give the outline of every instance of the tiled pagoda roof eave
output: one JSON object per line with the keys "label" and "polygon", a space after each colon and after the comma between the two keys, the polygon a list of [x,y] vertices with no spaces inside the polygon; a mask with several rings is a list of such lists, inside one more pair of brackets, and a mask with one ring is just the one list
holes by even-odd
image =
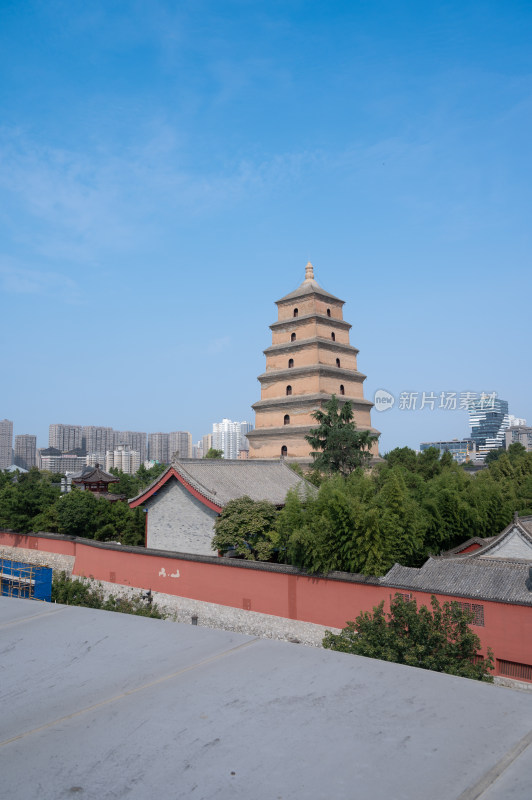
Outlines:
{"label": "tiled pagoda roof eave", "polygon": [[314,320],[326,323],[330,325],[330,327],[342,328],[345,330],[350,330],[353,326],[344,320],[313,313],[314,314],[307,314],[296,317],[290,317],[286,319],[277,321],[269,325],[270,330],[277,329],[288,325],[293,326],[297,326],[309,321]]}
{"label": "tiled pagoda roof eave", "polygon": [[304,281],[298,288],[276,301],[276,304],[279,305],[292,302],[294,300],[312,295],[320,296],[328,300],[332,300],[344,306],[345,302],[344,301],[321,288],[316,281]]}
{"label": "tiled pagoda roof eave", "polygon": [[[306,406],[314,407],[316,403],[329,401],[332,395],[324,393],[316,393],[312,394],[290,395],[275,398],[261,399],[251,406],[254,410],[280,406],[284,407],[293,406],[303,407]],[[374,405],[372,402],[363,398],[356,398],[348,396],[342,396],[336,395],[338,401],[341,405],[348,401],[355,408],[371,409]]]}
{"label": "tiled pagoda roof eave", "polygon": [[335,376],[341,376],[348,379],[355,380],[361,384],[368,377],[364,374],[355,370],[339,367],[332,365],[318,364],[316,365],[308,365],[304,366],[269,370],[259,375],[257,378],[261,383],[271,379],[280,379],[284,377],[297,376],[309,374],[332,374]]}
{"label": "tiled pagoda roof eave", "polygon": [[[302,433],[307,433],[316,428],[316,423],[308,425],[297,425],[290,423],[289,425],[283,426],[256,428],[246,434],[246,438],[265,437],[273,437],[284,436],[287,438],[294,436],[300,437]],[[357,431],[363,432],[368,431],[375,435],[380,436],[381,432],[372,426],[370,427],[357,426]]]}
{"label": "tiled pagoda roof eave", "polygon": [[329,350],[339,350],[343,352],[358,354],[359,350],[351,345],[316,336],[298,340],[275,344],[268,347],[263,351],[264,355],[272,353],[288,351],[296,351],[314,344]]}

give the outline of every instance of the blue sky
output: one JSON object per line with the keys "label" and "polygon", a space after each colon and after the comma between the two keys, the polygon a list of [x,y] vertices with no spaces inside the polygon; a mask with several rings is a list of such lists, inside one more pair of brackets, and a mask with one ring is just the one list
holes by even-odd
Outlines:
{"label": "blue sky", "polygon": [[[0,278],[3,361],[0,416],[14,420],[15,433],[37,433],[39,445],[46,445],[49,422],[92,424],[147,431],[188,429],[196,440],[221,417],[254,420],[250,405],[260,397],[256,376],[264,370],[263,349],[272,342],[268,326],[277,318],[274,301],[299,285],[310,257],[321,286],[342,298],[369,399],[380,387],[392,392],[495,391],[510,403],[510,412],[532,421],[530,358],[531,233],[532,5],[524,2],[450,2],[235,0],[85,2],[49,0],[42,2],[3,2],[0,9]],[[465,411],[403,411],[397,408],[372,416],[382,433],[381,449],[468,434]]]}

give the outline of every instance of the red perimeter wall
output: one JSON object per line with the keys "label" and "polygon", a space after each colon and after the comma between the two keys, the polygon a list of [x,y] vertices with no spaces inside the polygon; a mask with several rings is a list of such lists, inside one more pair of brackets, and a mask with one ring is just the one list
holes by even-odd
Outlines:
{"label": "red perimeter wall", "polygon": [[[363,611],[369,611],[383,599],[387,608],[397,589],[365,582],[361,579],[320,578],[294,573],[290,568],[265,569],[230,563],[225,559],[199,557],[198,560],[149,551],[142,551],[69,538],[51,538],[34,534],[23,535],[0,531],[0,545],[31,549],[76,557],[72,574],[178,596],[339,628]],[[516,677],[532,680],[532,607],[475,599],[470,601],[484,605],[485,626],[472,626],[481,639],[483,654],[490,646],[496,657],[496,674],[508,674],[508,666],[500,668],[500,660],[531,668],[527,671],[520,668]],[[408,592],[417,599],[418,604],[430,605],[430,593]],[[467,602],[468,598],[437,595],[439,601],[458,600]]]}

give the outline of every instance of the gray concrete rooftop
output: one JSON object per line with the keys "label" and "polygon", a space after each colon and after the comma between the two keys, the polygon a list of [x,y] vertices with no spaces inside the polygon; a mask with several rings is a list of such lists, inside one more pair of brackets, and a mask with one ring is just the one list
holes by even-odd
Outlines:
{"label": "gray concrete rooftop", "polygon": [[514,800],[532,797],[532,694],[392,664],[307,647],[192,626],[113,613],[1,597],[0,602],[0,796],[14,800],[39,800],[129,798],[284,800],[299,798],[394,800]]}

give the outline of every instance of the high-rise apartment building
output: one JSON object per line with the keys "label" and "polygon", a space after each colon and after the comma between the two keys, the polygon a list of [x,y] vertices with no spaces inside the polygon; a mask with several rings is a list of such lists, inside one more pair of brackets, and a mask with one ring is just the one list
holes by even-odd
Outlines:
{"label": "high-rise apartment building", "polygon": [[23,434],[15,436],[15,450],[14,461],[15,465],[27,470],[36,465],[37,451],[36,442],[37,444],[37,438],[35,435]]}
{"label": "high-rise apartment building", "polygon": [[505,442],[505,433],[508,427],[509,420],[508,409],[508,402],[492,395],[483,395],[478,399],[471,400],[468,405],[469,415],[469,421],[471,429],[471,438],[477,447],[477,459],[484,459],[490,450],[504,448]]}
{"label": "high-rise apartment building", "polygon": [[[252,406],[255,411],[255,427],[248,435],[251,458],[285,458],[297,461],[310,461],[311,448],[305,437],[317,425],[313,415],[317,410],[323,409],[332,396],[336,396],[340,405],[349,400],[352,407],[354,420],[358,429],[378,434],[371,426],[370,412],[373,404],[364,398],[363,385],[366,376],[359,372],[357,366],[358,350],[350,344],[349,333],[351,325],[343,319],[343,301],[321,288],[315,279],[313,265],[308,261],[305,271],[305,280],[297,289],[278,300],[278,320],[271,325],[273,343],[264,352],[266,356],[266,371],[259,376],[261,387],[261,399]],[[376,442],[371,449],[373,456],[379,456]]]}
{"label": "high-rise apartment building", "polygon": [[148,434],[148,459],[152,461],[156,461],[160,463],[169,464],[169,446],[168,433],[157,432]]}
{"label": "high-rise apartment building", "polygon": [[82,426],[77,425],[57,424],[51,424],[49,427],[49,447],[53,447],[65,453],[82,448],[83,444],[82,439]]}
{"label": "high-rise apartment building", "polygon": [[192,458],[195,459],[202,459],[204,454],[203,449],[203,445],[202,440],[199,440],[199,441],[192,445]]}
{"label": "high-rise apartment building", "polygon": [[210,433],[203,436],[201,442],[202,440],[202,457],[205,457],[209,450],[213,447],[212,440],[213,435]]}
{"label": "high-rise apartment building", "polygon": [[184,431],[177,431],[168,433],[169,438],[168,443],[168,452],[170,461],[175,459],[192,458],[192,436],[190,432]]}
{"label": "high-rise apartment building", "polygon": [[245,434],[252,428],[251,424],[246,422],[235,422],[228,419],[224,419],[219,423],[213,423],[212,446],[215,449],[222,450],[224,459],[238,459],[240,450],[248,449],[247,439]]}
{"label": "high-rise apartment building", "polygon": [[117,432],[110,427],[94,426],[83,426],[82,432],[84,452],[88,455],[101,457],[101,463],[103,464],[105,460],[105,455],[108,450],[114,450],[117,440]]}
{"label": "high-rise apartment building", "polygon": [[147,436],[146,432],[126,431],[120,431],[116,433],[116,445],[120,445],[124,444],[129,445],[130,449],[139,452],[141,463],[144,463],[147,457]]}
{"label": "high-rise apartment building", "polygon": [[106,452],[105,466],[106,472],[113,468],[118,469],[127,474],[135,474],[139,469],[141,461],[140,456],[140,452],[135,450],[130,449],[128,445],[118,445],[114,450]]}
{"label": "high-rise apartment building", "polygon": [[192,458],[192,437],[190,432],[182,431],[175,431],[177,432],[165,433],[160,432],[148,434],[148,459],[152,461],[157,461],[161,463],[170,464],[174,456],[181,458]]}
{"label": "high-rise apartment building", "polygon": [[532,452],[532,427],[524,425],[511,425],[505,432],[505,442],[506,450],[511,444],[518,443],[523,445],[528,452]]}
{"label": "high-rise apartment building", "polygon": [[8,469],[12,465],[13,455],[13,422],[6,419],[0,420],[0,470]]}

